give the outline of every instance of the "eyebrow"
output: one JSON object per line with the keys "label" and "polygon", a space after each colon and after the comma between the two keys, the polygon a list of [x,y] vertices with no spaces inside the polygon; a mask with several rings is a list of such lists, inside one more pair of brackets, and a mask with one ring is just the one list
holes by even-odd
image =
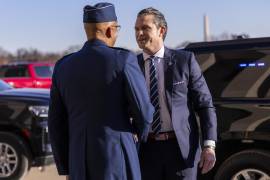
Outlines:
{"label": "eyebrow", "polygon": [[[144,24],[141,28],[141,29],[144,28],[151,28],[151,26],[145,25]],[[136,28],[138,29],[140,27],[136,26],[133,28],[137,29]]]}

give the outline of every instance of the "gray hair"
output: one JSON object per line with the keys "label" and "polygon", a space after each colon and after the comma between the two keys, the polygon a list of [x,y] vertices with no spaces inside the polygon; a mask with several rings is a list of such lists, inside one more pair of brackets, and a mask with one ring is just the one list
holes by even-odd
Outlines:
{"label": "gray hair", "polygon": [[142,16],[149,15],[153,15],[154,17],[154,24],[155,24],[157,28],[164,27],[166,28],[166,30],[163,37],[163,40],[165,40],[167,34],[167,30],[168,28],[166,20],[163,14],[158,10],[152,7],[148,7],[150,8],[146,8],[142,10],[138,13],[137,17]]}

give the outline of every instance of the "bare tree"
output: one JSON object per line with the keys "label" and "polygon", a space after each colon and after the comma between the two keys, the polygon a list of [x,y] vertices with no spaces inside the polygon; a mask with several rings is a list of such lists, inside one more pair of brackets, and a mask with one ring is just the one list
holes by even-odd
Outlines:
{"label": "bare tree", "polygon": [[9,58],[11,57],[11,53],[10,53],[2,48],[0,46],[0,64],[5,64],[9,62]]}
{"label": "bare tree", "polygon": [[65,55],[73,53],[79,50],[79,48],[80,50],[82,46],[80,45],[75,45],[68,47],[63,53],[63,55]]}
{"label": "bare tree", "polygon": [[223,32],[223,33],[219,35],[215,35],[211,36],[211,40],[214,41],[228,40],[239,39],[243,39],[251,37],[246,33],[236,34],[229,33],[227,32]]}
{"label": "bare tree", "polygon": [[177,49],[181,49],[185,47],[192,42],[190,41],[185,41],[176,46]]}

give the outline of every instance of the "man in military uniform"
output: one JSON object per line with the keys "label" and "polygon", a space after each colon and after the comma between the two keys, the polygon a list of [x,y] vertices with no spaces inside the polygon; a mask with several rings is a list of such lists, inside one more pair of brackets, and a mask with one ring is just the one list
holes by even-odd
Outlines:
{"label": "man in military uniform", "polygon": [[[49,114],[49,132],[54,156],[59,175],[66,175],[72,180],[140,180],[141,177],[135,142],[133,134],[137,134],[140,141],[146,141],[153,114],[153,108],[150,102],[148,95],[145,81],[138,65],[136,56],[127,50],[112,47],[115,43],[119,26],[115,12],[114,5],[109,3],[99,3],[93,6],[85,6],[84,11],[84,26],[88,40],[84,45],[80,51],[69,55],[63,58],[56,63],[53,75],[53,83],[51,89],[51,98]],[[132,115],[134,121],[132,122],[128,119]]]}

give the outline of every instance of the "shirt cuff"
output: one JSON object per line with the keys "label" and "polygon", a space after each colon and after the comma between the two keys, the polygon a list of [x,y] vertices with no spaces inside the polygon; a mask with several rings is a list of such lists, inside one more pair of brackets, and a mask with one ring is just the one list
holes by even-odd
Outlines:
{"label": "shirt cuff", "polygon": [[204,146],[211,146],[216,147],[216,145],[215,141],[211,140],[205,140],[204,142]]}

